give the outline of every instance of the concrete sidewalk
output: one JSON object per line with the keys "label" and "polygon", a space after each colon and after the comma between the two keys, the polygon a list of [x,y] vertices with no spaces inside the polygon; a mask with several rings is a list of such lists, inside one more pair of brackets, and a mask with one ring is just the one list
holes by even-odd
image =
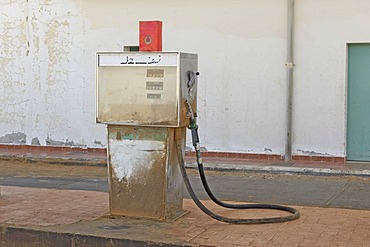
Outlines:
{"label": "concrete sidewalk", "polygon": [[[6,186],[1,186],[0,213],[0,246],[167,246],[302,246],[370,246],[370,211],[309,207],[297,207],[301,212],[301,217],[297,220],[284,223],[256,225],[234,225],[222,223],[212,219],[200,211],[191,200],[184,200],[184,208],[191,213],[172,223],[159,222],[121,217],[108,217],[108,193],[99,192],[25,188]],[[230,210],[219,208],[208,201],[204,201],[211,209],[225,216],[232,217],[267,217],[285,215],[284,212],[269,210]]]}

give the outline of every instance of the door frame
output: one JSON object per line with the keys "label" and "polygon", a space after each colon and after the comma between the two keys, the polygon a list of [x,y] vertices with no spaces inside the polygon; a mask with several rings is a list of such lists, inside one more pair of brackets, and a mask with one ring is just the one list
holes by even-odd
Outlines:
{"label": "door frame", "polygon": [[[348,161],[348,152],[347,154],[348,148],[347,138],[348,136],[348,99],[349,79],[349,73],[348,69],[349,65],[349,47],[350,45],[361,44],[366,44],[370,45],[370,41],[347,41],[345,44],[345,53],[346,51],[345,60],[345,108],[345,122],[344,141],[344,147],[345,161]],[[356,162],[362,162],[360,161],[353,161]],[[362,161],[365,162],[367,161]]]}

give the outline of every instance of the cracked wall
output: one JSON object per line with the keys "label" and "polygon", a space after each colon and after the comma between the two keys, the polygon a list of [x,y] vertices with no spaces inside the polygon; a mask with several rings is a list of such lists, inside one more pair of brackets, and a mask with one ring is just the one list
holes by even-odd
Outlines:
{"label": "cracked wall", "polygon": [[[85,21],[78,6],[72,1],[50,1],[46,0],[36,1],[14,1],[0,2],[0,30],[2,34],[0,40],[0,53],[1,77],[0,92],[3,99],[0,101],[1,131],[0,143],[13,143],[20,144],[19,140],[4,138],[12,133],[23,132],[28,136],[20,143],[35,145],[59,145],[101,147],[101,144],[95,144],[96,139],[101,140],[105,143],[104,127],[95,124],[94,96],[94,69],[85,67],[86,48],[84,43],[85,37]],[[91,57],[95,56],[91,49]]]}

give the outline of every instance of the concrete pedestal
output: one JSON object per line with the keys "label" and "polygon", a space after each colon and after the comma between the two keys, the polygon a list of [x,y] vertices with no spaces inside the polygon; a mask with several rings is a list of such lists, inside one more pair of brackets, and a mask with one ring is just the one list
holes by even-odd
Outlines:
{"label": "concrete pedestal", "polygon": [[139,127],[129,126],[120,126],[108,125],[108,146],[109,192],[110,213],[113,215],[121,215],[135,217],[150,218],[158,220],[172,221],[184,214],[182,207],[183,199],[183,182],[177,159],[175,145],[176,139],[179,139],[184,147],[185,141],[186,128]]}

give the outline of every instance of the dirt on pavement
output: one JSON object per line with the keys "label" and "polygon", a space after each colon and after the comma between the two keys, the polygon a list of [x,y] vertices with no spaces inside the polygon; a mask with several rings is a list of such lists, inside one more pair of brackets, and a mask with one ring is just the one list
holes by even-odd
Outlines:
{"label": "dirt on pavement", "polygon": [[30,160],[18,158],[11,159],[0,159],[0,176],[23,176],[46,177],[44,176],[53,177],[107,177],[107,167],[73,163],[69,163],[62,160],[59,161],[57,160],[50,161],[46,160]]}

